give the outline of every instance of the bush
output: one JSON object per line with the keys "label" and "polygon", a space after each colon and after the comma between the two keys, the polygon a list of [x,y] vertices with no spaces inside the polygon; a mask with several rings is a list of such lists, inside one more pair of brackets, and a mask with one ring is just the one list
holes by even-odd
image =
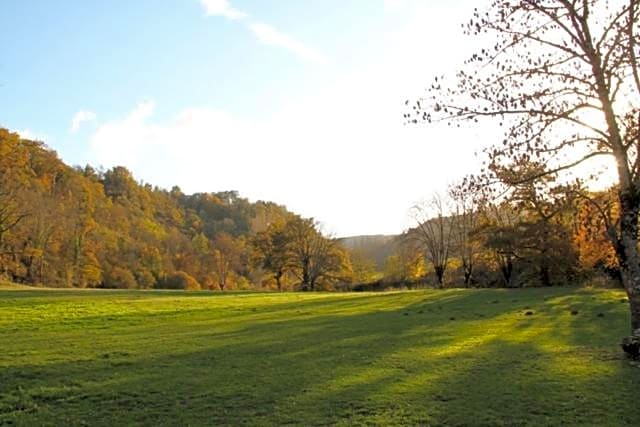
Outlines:
{"label": "bush", "polygon": [[150,271],[145,269],[140,269],[142,270],[137,271],[135,275],[137,282],[142,289],[149,289],[153,288],[156,283],[156,279]]}
{"label": "bush", "polygon": [[137,283],[134,276],[131,271],[125,268],[119,267],[115,267],[107,271],[104,278],[103,285],[104,288],[113,289],[133,289],[137,288]]}
{"label": "bush", "polygon": [[250,290],[255,289],[253,285],[247,278],[243,276],[239,276],[236,281],[235,284],[235,288],[239,290]]}
{"label": "bush", "polygon": [[200,290],[201,286],[197,280],[187,273],[183,271],[177,271],[167,276],[164,280],[157,282],[157,288],[162,289],[187,290]]}

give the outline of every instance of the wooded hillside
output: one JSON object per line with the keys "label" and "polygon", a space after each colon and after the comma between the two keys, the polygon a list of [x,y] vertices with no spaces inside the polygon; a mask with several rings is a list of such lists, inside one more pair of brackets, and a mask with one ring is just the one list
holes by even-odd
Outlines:
{"label": "wooded hillside", "polygon": [[247,247],[251,235],[263,230],[276,218],[291,214],[282,206],[268,202],[251,203],[233,191],[187,195],[177,187],[167,190],[137,182],[130,171],[121,166],[104,171],[89,167],[69,167],[41,142],[27,140],[5,129],[0,129],[0,276],[14,282],[52,286],[121,288],[219,288],[224,282],[229,287],[245,288],[261,281],[260,273],[251,268]]}

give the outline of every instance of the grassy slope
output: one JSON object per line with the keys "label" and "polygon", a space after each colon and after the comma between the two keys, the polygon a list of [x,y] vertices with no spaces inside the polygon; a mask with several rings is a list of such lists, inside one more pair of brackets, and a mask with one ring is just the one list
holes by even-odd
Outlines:
{"label": "grassy slope", "polygon": [[627,330],[627,306],[620,291],[538,290],[434,291],[379,294],[278,294],[220,295],[140,292],[0,291],[0,422],[22,425],[223,424],[339,424],[558,425],[562,424],[639,425],[640,405],[635,404],[640,390],[640,370],[622,359],[616,343]]}

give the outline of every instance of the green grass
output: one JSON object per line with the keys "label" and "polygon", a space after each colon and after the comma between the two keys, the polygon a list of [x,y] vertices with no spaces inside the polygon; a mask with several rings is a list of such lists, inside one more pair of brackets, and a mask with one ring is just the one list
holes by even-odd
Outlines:
{"label": "green grass", "polygon": [[29,287],[29,286],[12,283],[8,282],[4,282],[0,280],[0,290],[34,290],[38,288]]}
{"label": "green grass", "polygon": [[617,343],[628,330],[628,307],[621,292],[564,289],[397,292],[377,294],[218,294],[169,292],[49,291],[0,290],[0,424],[35,425],[328,425],[595,425],[640,425],[640,370],[624,359]]}

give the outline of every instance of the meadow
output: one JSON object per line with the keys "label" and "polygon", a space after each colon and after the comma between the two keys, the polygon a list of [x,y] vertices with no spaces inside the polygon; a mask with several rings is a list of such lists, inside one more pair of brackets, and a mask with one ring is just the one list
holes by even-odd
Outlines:
{"label": "meadow", "polygon": [[640,368],[624,358],[617,344],[628,331],[628,306],[622,291],[561,288],[514,290],[438,290],[376,293],[267,293],[228,294],[199,292],[30,290],[24,289],[0,289],[0,425],[330,425],[640,425],[640,406],[637,401],[640,384]]}

